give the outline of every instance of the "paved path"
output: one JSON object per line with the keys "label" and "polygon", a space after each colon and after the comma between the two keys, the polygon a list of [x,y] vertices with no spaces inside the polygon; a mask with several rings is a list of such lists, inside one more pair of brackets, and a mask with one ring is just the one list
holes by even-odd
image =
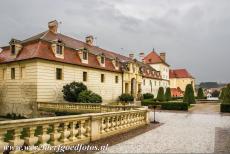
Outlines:
{"label": "paved path", "polygon": [[194,104],[192,108],[189,109],[189,112],[192,113],[198,113],[213,114],[219,114],[220,110],[220,104],[218,103],[204,103],[200,104]]}
{"label": "paved path", "polygon": [[[230,116],[225,116],[218,114],[206,114],[176,113],[160,112],[156,112],[156,119],[162,123],[164,123],[163,125],[157,128],[135,137],[128,140],[112,146],[106,151],[102,153],[206,153],[221,152],[230,153]],[[153,113],[151,113],[151,118],[153,118]]]}

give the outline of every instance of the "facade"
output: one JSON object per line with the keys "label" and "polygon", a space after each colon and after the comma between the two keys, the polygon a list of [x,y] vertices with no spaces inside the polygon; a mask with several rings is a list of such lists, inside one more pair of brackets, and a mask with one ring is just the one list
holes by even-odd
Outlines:
{"label": "facade", "polygon": [[92,91],[102,96],[104,104],[105,103],[116,101],[122,93],[131,93],[137,101],[143,93],[149,92],[156,95],[157,91],[160,86],[169,86],[169,81],[162,78],[162,72],[147,64],[137,60],[131,55],[128,57],[94,46],[92,36],[87,36],[85,42],[63,35],[57,32],[58,26],[58,21],[53,21],[48,23],[49,30],[22,41],[13,38],[9,43],[9,45],[2,48],[0,55],[0,105],[0,114],[4,115],[8,113],[14,113],[23,115],[29,117],[36,115],[37,102],[64,102],[62,92],[63,85],[64,85],[73,81],[82,82]]}
{"label": "facade", "polygon": [[184,92],[187,85],[188,84],[192,84],[194,91],[195,93],[195,78],[185,69],[173,69],[175,70],[170,70],[169,76],[170,78],[170,88],[179,88]]}

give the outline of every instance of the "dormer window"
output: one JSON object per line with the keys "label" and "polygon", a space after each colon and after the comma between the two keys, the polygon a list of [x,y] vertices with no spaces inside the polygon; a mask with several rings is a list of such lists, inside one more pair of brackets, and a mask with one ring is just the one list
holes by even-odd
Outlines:
{"label": "dormer window", "polygon": [[56,41],[53,41],[52,46],[53,53],[55,54],[55,57],[60,58],[62,58],[63,60],[64,56],[64,43],[60,40]]}
{"label": "dormer window", "polygon": [[105,57],[103,56],[101,56],[101,64],[104,64],[105,62]]}
{"label": "dormer window", "polygon": [[97,59],[100,65],[100,66],[105,67],[105,57],[103,53],[99,55],[97,55]]}
{"label": "dormer window", "polygon": [[16,57],[19,52],[22,48],[21,41],[20,40],[12,39],[11,39],[10,43],[9,41],[11,53],[12,56]]}
{"label": "dormer window", "polygon": [[63,46],[61,44],[57,44],[56,49],[56,53],[62,55],[62,50]]}
{"label": "dormer window", "polygon": [[11,45],[11,54],[14,55],[15,55],[16,51],[15,50],[15,45],[13,45],[15,44]]}
{"label": "dormer window", "polygon": [[86,60],[88,59],[88,55],[87,51],[83,51],[83,59]]}

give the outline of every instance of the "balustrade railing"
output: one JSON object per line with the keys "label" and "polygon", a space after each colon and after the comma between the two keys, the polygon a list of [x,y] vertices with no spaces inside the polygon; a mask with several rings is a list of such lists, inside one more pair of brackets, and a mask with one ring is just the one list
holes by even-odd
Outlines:
{"label": "balustrade railing", "polygon": [[138,108],[140,107],[127,105],[126,106],[118,105],[104,105],[92,103],[56,103],[42,102],[38,102],[38,110],[50,111],[63,112],[76,112],[91,113],[108,112],[122,111],[133,110]]}
{"label": "balustrade railing", "polygon": [[[145,109],[136,109],[138,110],[124,111],[113,112],[99,113],[94,113],[68,116],[52,117],[40,118],[28,119],[5,121],[0,121],[0,151],[1,153],[5,150],[7,146],[11,148],[17,146],[35,146],[50,145],[54,146],[61,145],[71,145],[83,143],[88,143],[91,141],[97,140],[114,134],[118,134],[131,129],[142,126],[149,123],[149,111]],[[12,149],[11,153],[16,153],[20,150],[16,149]],[[31,150],[26,151],[31,153]]]}

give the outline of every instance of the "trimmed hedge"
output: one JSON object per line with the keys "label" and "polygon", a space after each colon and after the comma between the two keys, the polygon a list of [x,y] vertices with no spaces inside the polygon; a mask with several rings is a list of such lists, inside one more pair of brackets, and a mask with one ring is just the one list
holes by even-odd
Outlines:
{"label": "trimmed hedge", "polygon": [[161,103],[161,109],[166,110],[182,110],[187,111],[188,109],[188,103],[182,102],[168,102],[166,103]]}
{"label": "trimmed hedge", "polygon": [[143,99],[154,99],[154,95],[150,93],[144,93],[143,95]]}
{"label": "trimmed hedge", "polygon": [[220,111],[223,112],[229,112],[230,114],[230,103],[221,103],[220,106]]}
{"label": "trimmed hedge", "polygon": [[143,106],[147,106],[152,105],[155,101],[152,99],[143,99],[141,102],[142,107]]}

